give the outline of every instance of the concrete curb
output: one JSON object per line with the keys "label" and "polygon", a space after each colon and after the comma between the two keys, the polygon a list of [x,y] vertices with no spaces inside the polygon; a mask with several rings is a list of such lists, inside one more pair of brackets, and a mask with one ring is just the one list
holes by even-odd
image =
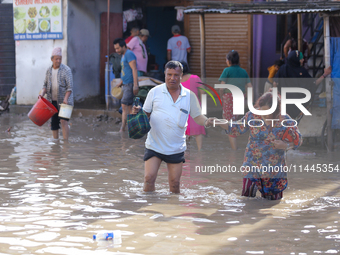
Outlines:
{"label": "concrete curb", "polygon": [[[116,110],[106,111],[108,110],[100,109],[86,109],[74,108],[72,114],[71,119],[77,117],[85,117],[94,116],[106,115],[113,118],[121,118],[121,114]],[[8,112],[15,114],[26,114],[30,111],[33,106],[34,105],[10,105],[9,107],[10,111]]]}

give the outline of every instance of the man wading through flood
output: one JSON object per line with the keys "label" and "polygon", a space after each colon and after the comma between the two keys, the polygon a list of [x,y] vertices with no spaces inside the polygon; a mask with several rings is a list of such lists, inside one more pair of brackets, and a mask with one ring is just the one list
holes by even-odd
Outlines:
{"label": "man wading through flood", "polygon": [[[182,172],[183,163],[185,162],[184,155],[186,148],[186,139],[185,132],[189,113],[196,123],[203,126],[211,126],[214,118],[208,118],[201,114],[201,110],[198,99],[195,94],[181,85],[181,81],[183,74],[183,68],[180,62],[176,61],[169,61],[165,66],[165,83],[151,89],[146,98],[143,108],[150,120],[151,129],[148,134],[145,146],[146,147],[144,157],[145,164],[144,187],[145,192],[155,191],[155,183],[161,162],[163,161],[167,164],[170,192],[176,193],[180,193],[180,179]],[[137,107],[133,106],[133,114],[136,114],[142,107]]]}
{"label": "man wading through flood", "polygon": [[58,139],[59,135],[60,123],[61,125],[62,132],[64,140],[67,140],[69,136],[69,127],[68,123],[69,119],[57,116],[59,113],[59,104],[63,103],[64,104],[72,105],[73,107],[74,102],[72,90],[73,90],[73,78],[71,70],[69,67],[61,63],[62,61],[62,50],[59,46],[52,51],[51,59],[52,65],[47,69],[44,83],[43,88],[39,96],[43,97],[47,92],[47,100],[51,102],[55,106],[58,111],[58,113],[54,114],[51,119],[51,128],[54,139]]}

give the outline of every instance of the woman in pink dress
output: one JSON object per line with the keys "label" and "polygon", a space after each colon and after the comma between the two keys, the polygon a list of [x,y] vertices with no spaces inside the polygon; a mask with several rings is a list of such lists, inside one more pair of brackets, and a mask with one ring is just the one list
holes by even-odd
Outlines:
{"label": "woman in pink dress", "polygon": [[[194,92],[200,101],[200,96],[202,91],[197,88],[203,86],[197,82],[201,82],[201,80],[198,75],[189,74],[188,71],[188,65],[184,62],[180,62],[183,66],[183,77],[181,81],[181,84],[186,88]],[[194,121],[190,115],[189,114],[188,124],[185,135],[190,136],[194,136],[197,144],[198,150],[201,150],[202,146],[202,135],[206,135],[204,126],[199,125]]]}

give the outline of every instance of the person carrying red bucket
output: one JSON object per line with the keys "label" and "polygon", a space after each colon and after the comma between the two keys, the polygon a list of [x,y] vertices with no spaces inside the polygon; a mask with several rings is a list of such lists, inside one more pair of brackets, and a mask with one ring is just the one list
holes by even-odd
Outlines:
{"label": "person carrying red bucket", "polygon": [[[68,122],[71,114],[61,115],[61,109],[59,108],[59,104],[64,105],[69,107],[73,107],[74,103],[73,94],[72,92],[73,88],[73,78],[71,70],[69,67],[61,63],[62,61],[62,50],[59,46],[53,50],[51,57],[52,65],[47,69],[44,84],[37,103],[42,103],[41,100],[46,104],[45,108],[51,108],[49,114],[53,115],[51,121],[51,128],[54,140],[59,138],[59,134],[60,124],[63,134],[63,138],[67,140],[69,136],[69,127]],[[47,118],[47,120],[39,121],[33,119],[30,115],[34,115],[29,113],[31,120],[38,125],[44,124],[50,117]],[[42,97],[47,93],[47,101]],[[31,111],[36,110],[36,104]],[[49,106],[48,103],[52,103]]]}

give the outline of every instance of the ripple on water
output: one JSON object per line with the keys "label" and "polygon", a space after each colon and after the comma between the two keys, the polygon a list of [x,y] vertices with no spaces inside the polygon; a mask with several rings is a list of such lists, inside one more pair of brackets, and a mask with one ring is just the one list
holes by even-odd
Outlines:
{"label": "ripple on water", "polygon": [[55,239],[59,236],[61,235],[59,233],[51,232],[43,232],[41,233],[36,234],[29,236],[28,236],[25,238],[31,239],[35,241],[51,241]]}
{"label": "ripple on water", "polygon": [[[284,191],[284,199],[279,202],[263,200],[259,195],[255,199],[239,197],[242,187],[242,176],[237,174],[216,173],[209,175],[193,173],[193,165],[225,164],[241,165],[244,154],[243,148],[233,153],[228,147],[225,136],[221,136],[220,132],[209,128],[209,135],[204,138],[203,153],[198,153],[196,148],[189,148],[185,154],[188,164],[184,164],[182,180],[181,194],[176,195],[169,193],[166,165],[162,163],[156,183],[156,192],[148,193],[143,192],[143,181],[144,169],[142,160],[145,140],[132,140],[122,134],[113,135],[106,133],[119,128],[114,125],[105,125],[101,122],[89,120],[72,119],[71,137],[69,143],[50,140],[51,134],[48,125],[38,128],[24,117],[18,123],[14,132],[9,136],[0,131],[0,143],[7,146],[0,146],[0,189],[1,193],[0,238],[1,247],[7,245],[11,253],[52,254],[129,254],[129,249],[134,255],[148,247],[149,253],[158,254],[164,251],[168,254],[175,250],[174,242],[180,242],[182,254],[216,254],[220,253],[229,254],[245,253],[250,254],[274,254],[268,243],[275,242],[275,248],[278,252],[287,250],[287,240],[291,240],[294,244],[287,253],[298,254],[294,248],[304,251],[299,254],[307,254],[320,251],[320,253],[337,253],[333,248],[340,240],[338,220],[340,203],[338,188],[339,177],[334,176],[318,175],[317,181],[310,185],[311,180],[298,175],[290,176],[288,189]],[[321,161],[338,162],[338,156],[334,154],[322,154],[321,150],[310,151],[306,148],[288,156],[288,162],[296,165],[317,163]],[[92,240],[92,235],[102,229],[122,229],[123,244],[119,247],[100,245]],[[239,139],[240,147],[244,148],[247,138]],[[218,143],[214,144],[209,141],[218,133]],[[4,119],[1,115],[0,129],[4,127]]]}

